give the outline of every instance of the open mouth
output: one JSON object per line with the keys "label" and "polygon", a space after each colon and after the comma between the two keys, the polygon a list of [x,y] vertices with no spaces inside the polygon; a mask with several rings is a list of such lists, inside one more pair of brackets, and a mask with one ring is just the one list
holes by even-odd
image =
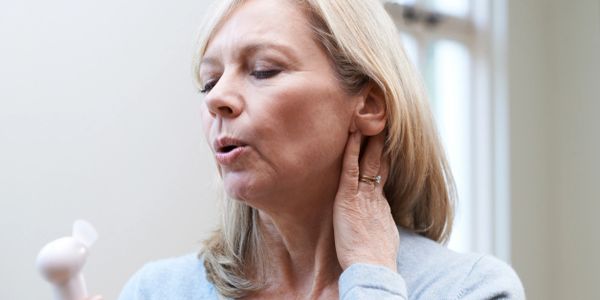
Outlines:
{"label": "open mouth", "polygon": [[246,151],[249,145],[240,140],[228,137],[223,137],[218,139],[214,142],[215,156],[218,163],[222,166],[230,166],[234,164]]}
{"label": "open mouth", "polygon": [[223,137],[215,140],[214,144],[215,154],[219,157],[225,159],[230,159],[232,160],[238,156],[239,156],[242,151],[246,148],[247,144],[240,140],[234,138],[228,137]]}
{"label": "open mouth", "polygon": [[235,145],[229,145],[222,147],[217,151],[220,153],[228,153],[240,147],[241,146]]}

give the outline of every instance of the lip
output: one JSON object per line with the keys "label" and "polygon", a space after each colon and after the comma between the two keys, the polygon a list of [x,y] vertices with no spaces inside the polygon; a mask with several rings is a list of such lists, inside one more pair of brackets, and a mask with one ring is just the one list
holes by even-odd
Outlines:
{"label": "lip", "polygon": [[228,152],[217,152],[215,153],[215,157],[218,163],[225,166],[234,164],[237,159],[244,153],[248,151],[248,146],[238,146],[238,147]]}
{"label": "lip", "polygon": [[[228,165],[233,164],[236,160],[241,155],[248,150],[248,145],[244,141],[231,137],[225,137],[227,136],[216,139],[214,142],[213,146],[215,157],[219,164],[224,165]],[[232,146],[236,147],[234,149],[227,151],[223,151],[228,147]]]}
{"label": "lip", "polygon": [[213,148],[216,154],[217,153],[221,153],[223,148],[229,146],[243,147],[248,145],[247,143],[239,139],[231,137],[226,136],[222,136],[222,137],[215,139],[213,144]]}

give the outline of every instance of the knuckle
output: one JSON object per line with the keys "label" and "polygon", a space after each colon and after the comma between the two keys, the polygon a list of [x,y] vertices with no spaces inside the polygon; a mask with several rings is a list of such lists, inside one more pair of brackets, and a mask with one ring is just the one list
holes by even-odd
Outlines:
{"label": "knuckle", "polygon": [[380,165],[378,161],[371,160],[366,162],[365,167],[370,170],[379,170]]}
{"label": "knuckle", "polygon": [[346,171],[347,175],[351,176],[352,177],[358,177],[360,172],[358,166],[353,165],[353,166],[348,167]]}

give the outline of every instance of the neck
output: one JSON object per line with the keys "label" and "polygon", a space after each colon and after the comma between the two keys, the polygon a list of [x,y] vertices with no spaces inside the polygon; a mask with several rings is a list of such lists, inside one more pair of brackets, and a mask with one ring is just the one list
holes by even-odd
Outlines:
{"label": "neck", "polygon": [[[305,201],[304,209],[297,207],[287,210],[279,208],[276,212],[260,210],[259,217],[259,222],[268,260],[265,266],[265,274],[268,279],[269,285],[268,289],[277,292],[285,291],[294,294],[310,295],[314,298],[323,293],[325,289],[334,287],[337,292],[337,281],[342,271],[338,263],[334,240],[333,223],[333,201],[336,190],[325,193],[321,193],[320,197],[309,197],[314,201]],[[301,203],[294,200],[292,203]]]}

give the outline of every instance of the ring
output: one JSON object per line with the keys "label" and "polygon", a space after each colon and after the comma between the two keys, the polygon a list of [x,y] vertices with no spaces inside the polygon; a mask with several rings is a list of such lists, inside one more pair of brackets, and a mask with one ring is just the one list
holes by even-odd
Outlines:
{"label": "ring", "polygon": [[381,175],[373,176],[362,175],[362,173],[359,177],[359,181],[371,184],[376,185],[380,184],[381,180]]}

